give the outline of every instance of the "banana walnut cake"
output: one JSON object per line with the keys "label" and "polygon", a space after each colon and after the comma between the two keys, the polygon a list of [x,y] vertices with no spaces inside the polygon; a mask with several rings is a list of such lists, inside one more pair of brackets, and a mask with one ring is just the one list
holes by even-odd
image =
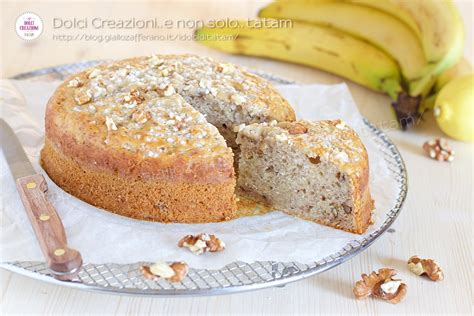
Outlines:
{"label": "banana walnut cake", "polygon": [[[192,55],[154,55],[147,57],[140,57],[104,64],[72,76],[59,86],[48,102],[45,122],[46,132],[45,143],[41,153],[41,164],[52,180],[69,193],[93,205],[124,216],[151,221],[186,223],[201,223],[228,220],[236,217],[236,173],[233,166],[239,166],[238,186],[250,194],[265,199],[276,207],[299,217],[357,233],[363,232],[368,225],[373,206],[368,187],[368,162],[365,148],[354,132],[347,127],[341,130],[336,127],[343,122],[296,122],[294,110],[269,82],[234,65]],[[337,161],[332,158],[333,144],[340,154],[348,159]],[[296,127],[307,131],[302,134],[290,133]],[[285,137],[289,139],[286,143],[280,140]]]}

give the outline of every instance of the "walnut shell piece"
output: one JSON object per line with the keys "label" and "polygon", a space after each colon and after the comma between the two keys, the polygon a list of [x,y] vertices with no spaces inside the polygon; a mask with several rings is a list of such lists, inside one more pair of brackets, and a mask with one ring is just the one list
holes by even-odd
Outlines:
{"label": "walnut shell piece", "polygon": [[431,259],[422,259],[417,256],[412,256],[408,261],[408,266],[409,270],[419,276],[424,275],[433,281],[440,281],[444,279],[444,275],[443,271],[439,265],[435,261]]}
{"label": "walnut shell piece", "polygon": [[361,275],[362,279],[355,284],[353,292],[357,299],[363,299],[371,296],[385,300],[393,304],[397,304],[405,297],[407,290],[407,286],[402,281],[393,278],[396,274],[395,269],[383,268],[378,270],[378,272],[373,272],[368,275],[364,274]]}
{"label": "walnut shell piece", "polygon": [[178,247],[186,247],[192,252],[197,255],[201,255],[205,252],[219,252],[225,250],[225,243],[223,242],[214,235],[205,233],[201,233],[197,235],[187,235],[182,238],[178,243]]}

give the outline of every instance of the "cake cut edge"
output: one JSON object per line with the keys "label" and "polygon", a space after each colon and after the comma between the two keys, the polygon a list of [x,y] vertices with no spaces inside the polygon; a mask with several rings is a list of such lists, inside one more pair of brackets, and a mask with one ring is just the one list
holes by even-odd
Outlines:
{"label": "cake cut edge", "polygon": [[239,163],[239,177],[236,185],[245,192],[272,205],[276,209],[281,210],[291,215],[332,227],[359,234],[364,233],[371,223],[371,216],[374,205],[369,188],[369,168],[367,151],[356,133],[341,120],[314,122],[304,121],[294,122],[253,124],[240,127],[237,140],[241,148],[241,159]]}

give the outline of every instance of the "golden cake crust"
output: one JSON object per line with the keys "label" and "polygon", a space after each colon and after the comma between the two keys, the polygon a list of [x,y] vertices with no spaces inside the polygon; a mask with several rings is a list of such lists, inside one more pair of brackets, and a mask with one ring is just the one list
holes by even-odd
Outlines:
{"label": "golden cake crust", "polygon": [[[54,180],[56,184],[83,201],[123,216],[144,220],[164,222],[200,223],[228,220],[235,216],[235,204],[234,191],[235,181],[231,176],[225,181],[210,183],[200,182],[178,181],[172,182],[163,180],[151,181],[144,181],[137,179],[132,180],[109,171],[90,168],[65,155],[58,150],[47,140],[41,154],[41,163],[50,177]],[[221,199],[215,199],[217,195]]]}

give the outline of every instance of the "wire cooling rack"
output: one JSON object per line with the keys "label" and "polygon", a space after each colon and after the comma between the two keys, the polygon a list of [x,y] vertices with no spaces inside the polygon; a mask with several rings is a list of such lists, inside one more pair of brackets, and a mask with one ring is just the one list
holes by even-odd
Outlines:
{"label": "wire cooling rack", "polygon": [[[163,279],[155,280],[144,279],[139,269],[141,265],[149,265],[149,262],[139,262],[132,264],[117,264],[113,263],[101,264],[85,263],[75,279],[67,282],[55,280],[52,276],[44,262],[20,261],[0,263],[0,267],[35,279],[70,287],[95,291],[126,294],[149,295],[213,295],[247,291],[276,286],[281,286],[317,274],[341,264],[367,248],[391,226],[401,210],[407,193],[407,175],[405,165],[397,148],[385,134],[364,118],[364,122],[388,165],[394,181],[398,184],[398,193],[393,199],[393,207],[389,210],[377,210],[385,213],[385,220],[379,228],[368,236],[354,239],[337,252],[319,261],[310,263],[263,261],[258,261],[250,263],[242,262],[233,262],[219,269],[214,270],[190,268],[189,273],[181,283],[171,283]],[[104,61],[91,61],[42,69],[15,76],[11,79],[46,80],[63,80],[68,76],[89,67],[102,63]],[[255,73],[275,83],[282,84],[294,83],[265,73]]]}

